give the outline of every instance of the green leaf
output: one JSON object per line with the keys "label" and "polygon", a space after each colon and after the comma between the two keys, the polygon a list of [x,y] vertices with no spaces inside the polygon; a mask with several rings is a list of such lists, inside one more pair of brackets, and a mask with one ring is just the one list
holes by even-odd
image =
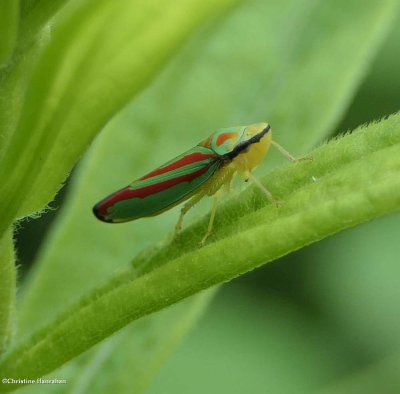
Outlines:
{"label": "green leaf", "polygon": [[[124,138],[121,143],[114,146],[101,137],[94,145],[96,165],[92,163],[93,158],[91,153],[83,162],[76,175],[68,203],[44,250],[39,257],[40,264],[26,287],[22,289],[19,319],[19,336],[23,337],[62,310],[66,303],[77,298],[111,275],[120,261],[126,266],[132,252],[132,247],[126,248],[135,240],[136,251],[140,250],[140,245],[144,243],[148,234],[127,230],[121,227],[112,229],[101,235],[103,241],[95,240],[96,248],[87,248],[86,242],[82,242],[82,232],[71,230],[77,225],[86,235],[84,239],[88,240],[94,235],[101,224],[94,219],[87,205],[91,203],[91,197],[96,191],[97,186],[96,178],[86,179],[88,173],[96,173],[97,159],[103,166],[99,145],[103,146],[109,152],[115,150],[114,166],[109,165],[116,170],[116,161],[125,167],[130,156],[146,163],[147,149],[143,149],[143,135],[139,135],[136,139],[128,141],[121,130],[128,130],[132,120],[130,111],[124,111],[125,115],[114,121],[107,127],[107,135],[114,141],[118,140],[117,134]],[[57,376],[67,379],[73,385],[79,387],[90,384],[91,392],[105,390],[103,386],[109,386],[112,382],[122,390],[122,386],[128,388],[134,384],[137,390],[144,388],[169,353],[196,320],[214,293],[209,291],[198,295],[192,299],[163,311],[161,315],[157,314],[147,317],[145,322],[139,322],[121,333],[112,342],[96,347],[88,357],[80,358],[59,371]],[[44,389],[39,386],[32,386],[26,389],[33,393]],[[158,233],[158,237],[162,236],[162,229],[153,229],[153,233]],[[102,373],[96,376],[96,368],[102,368]],[[105,372],[102,365],[110,365]],[[127,151],[121,156],[121,147]],[[85,198],[80,197],[82,192],[87,193]],[[108,183],[113,178],[104,178]],[[110,247],[113,252],[110,259]],[[146,146],[151,146],[150,140]],[[67,254],[62,250],[68,250]]]}
{"label": "green leaf", "polygon": [[0,100],[0,136],[2,143],[0,146],[0,158],[2,153],[7,145],[6,143],[17,127],[27,88],[30,81],[32,72],[35,68],[36,62],[43,48],[48,45],[51,34],[50,21],[62,8],[68,0],[25,0],[21,3],[20,10],[20,18],[18,40],[13,56],[7,67],[0,69],[0,89],[2,93],[2,100]]}
{"label": "green leaf", "polygon": [[[107,392],[114,390],[119,393],[140,393],[144,392],[154,375],[172,350],[202,313],[216,291],[207,291],[186,300],[160,312],[149,316],[136,322],[112,339],[113,343],[108,348],[108,354],[103,357],[103,363],[96,362],[101,354],[101,350],[97,352],[95,357],[86,366],[86,370],[75,371],[70,381],[74,383],[74,389],[86,390],[95,393]],[[92,363],[97,364],[97,370],[93,372]],[[104,346],[110,345],[107,341],[102,347],[104,353]],[[84,373],[88,371],[89,375]]]}
{"label": "green leaf", "polygon": [[[210,1],[178,1],[170,2],[167,9],[160,6],[161,2],[154,1],[144,4],[128,1],[113,3],[105,1],[71,1],[68,7],[53,24],[53,34],[48,37],[39,35],[31,50],[27,43],[64,4],[60,1],[46,1],[24,2],[22,9],[21,48],[29,50],[0,76],[2,90],[0,132],[2,143],[0,147],[0,168],[2,183],[0,198],[0,224],[1,232],[14,220],[15,215],[22,216],[42,208],[51,199],[72,166],[78,159],[90,141],[109,118],[143,87],[196,27],[206,18],[220,13],[236,2],[230,0]],[[1,299],[4,312],[4,329],[8,330],[9,318],[6,312],[12,305],[8,296]],[[8,269],[13,263],[11,258],[4,262],[0,269]],[[4,276],[4,296],[11,286],[5,286],[9,276]],[[193,11],[189,18],[188,10]]]}
{"label": "green leaf", "polygon": [[[283,203],[280,208],[270,205],[260,191],[249,188],[238,198],[226,205],[213,237],[206,247],[199,249],[197,243],[206,226],[206,220],[200,221],[185,231],[179,240],[142,255],[133,261],[132,269],[123,272],[92,292],[61,314],[55,321],[39,330],[31,338],[17,347],[1,361],[0,370],[1,376],[14,376],[18,374],[28,378],[34,378],[59,366],[130,322],[167,306],[216,284],[229,280],[262,264],[351,226],[400,209],[400,181],[398,175],[400,168],[400,115],[397,114],[323,146],[313,152],[314,161],[285,166],[273,172],[263,180]],[[2,391],[9,391],[11,386],[1,386]],[[143,275],[136,278],[138,271]]]}
{"label": "green leaf", "polygon": [[15,308],[16,294],[16,269],[14,259],[14,253],[12,231],[8,231],[0,241],[0,355],[4,352],[10,343],[14,333]]}
{"label": "green leaf", "polygon": [[6,64],[11,56],[13,52],[16,42],[18,33],[19,15],[19,0],[2,0],[0,3],[0,68]]}
{"label": "green leaf", "polygon": [[[317,140],[321,140],[335,125],[391,24],[395,2],[371,2],[369,7],[359,8],[359,1],[352,1],[349,10],[333,1],[321,3],[286,0],[278,3],[264,1],[245,3],[224,19],[213,20],[189,41],[151,86],[137,98],[131,107],[109,125],[97,141],[76,175],[68,201],[40,256],[35,272],[24,291],[21,308],[20,333],[25,335],[52,319],[70,303],[109,277],[116,268],[122,266],[144,246],[159,239],[172,228],[178,212],[170,212],[158,217],[120,226],[108,226],[94,220],[90,209],[94,202],[113,190],[122,186],[157,165],[183,151],[208,134],[217,126],[252,122],[267,118],[276,128],[276,138],[297,153],[308,150]],[[117,347],[110,357],[118,359],[120,353]],[[348,60],[337,67],[337,58]],[[272,160],[276,166],[278,160],[272,153]],[[225,215],[223,209],[217,219]],[[360,23],[354,23],[354,18],[359,18]],[[366,33],[365,24],[370,27]],[[360,41],[355,48],[354,41]]]}
{"label": "green leaf", "polygon": [[57,13],[61,11],[65,5],[70,1],[68,0],[22,0],[21,9],[21,33],[19,39],[19,44],[24,48],[33,41],[38,33]]}
{"label": "green leaf", "polygon": [[[300,5],[294,0],[284,3],[261,2],[243,5],[223,21],[213,21],[190,41],[150,88],[136,100],[124,120],[114,123],[99,140],[77,180],[77,191],[72,196],[66,212],[41,259],[42,263],[22,312],[26,327],[33,327],[40,323],[39,315],[32,313],[46,302],[48,292],[58,288],[47,309],[40,309],[49,319],[49,307],[56,313],[65,305],[64,298],[78,296],[111,273],[114,268],[110,263],[110,258],[122,264],[150,240],[156,240],[172,226],[176,213],[117,227],[108,227],[93,221],[91,208],[95,201],[157,165],[175,156],[206,136],[215,126],[248,123],[265,118],[277,125],[276,140],[288,142],[285,146],[296,147],[296,153],[307,150],[331,130],[339,115],[344,102],[348,101],[391,20],[395,2],[372,2],[369,7],[357,8],[359,1],[354,1],[351,8],[363,21],[354,25],[354,16],[347,13],[333,1],[317,5],[312,1]],[[94,251],[81,242],[83,233],[99,245]],[[300,50],[292,42],[294,35],[285,33],[289,28],[296,31],[297,43],[305,47]],[[301,115],[302,120],[300,132],[291,124]],[[71,263],[70,256],[62,252],[67,249],[76,252]],[[337,67],[337,58],[348,59],[342,67]],[[238,36],[235,47],[230,45],[233,35]],[[322,59],[331,66],[319,68]],[[355,49],[353,43],[356,39],[363,43]],[[269,15],[269,24],[261,23],[265,16]],[[367,40],[364,25],[369,25]],[[298,100],[290,101],[292,96],[298,94]],[[249,22],[254,29],[249,33]],[[322,31],[315,32],[317,24]],[[220,67],[227,64],[238,67]],[[80,263],[81,259],[86,261],[85,266]],[[327,83],[318,83],[325,78]],[[285,118],[278,118],[284,112]]]}
{"label": "green leaf", "polygon": [[[73,393],[77,392],[104,393],[113,390],[119,393],[142,393],[147,387],[153,376],[180,339],[202,314],[206,306],[215,293],[215,289],[197,295],[134,323],[115,335],[79,357],[56,372],[50,374],[44,378],[67,379],[68,385],[55,385],[51,388],[47,388],[46,392],[58,392]],[[44,393],[42,385],[30,385],[23,390],[27,393]]]}
{"label": "green leaf", "polygon": [[[231,4],[231,0],[186,1],[178,0],[161,9],[159,0],[138,3],[127,0],[117,2],[85,0],[87,1],[71,2],[54,28],[51,38],[38,59],[29,82],[16,129],[5,143],[0,161],[0,176],[3,181],[0,186],[0,235],[11,224],[13,220],[40,210],[52,199],[74,164],[104,124],[135,94],[143,88],[193,29],[207,17],[216,13]],[[189,10],[191,17],[187,17]]]}

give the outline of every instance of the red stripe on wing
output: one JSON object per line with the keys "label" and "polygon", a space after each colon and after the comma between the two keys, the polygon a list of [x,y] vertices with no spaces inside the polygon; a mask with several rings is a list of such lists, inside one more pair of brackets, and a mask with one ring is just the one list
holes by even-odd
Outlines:
{"label": "red stripe on wing", "polygon": [[142,177],[139,179],[142,180],[147,179],[155,176],[163,174],[181,167],[197,162],[205,160],[218,156],[214,154],[206,154],[199,152],[195,152],[183,157],[175,162],[163,167],[158,168]]}
{"label": "red stripe on wing", "polygon": [[190,182],[205,173],[209,170],[209,166],[204,166],[204,167],[192,173],[180,176],[151,185],[136,189],[134,189],[127,187],[116,192],[107,197],[96,205],[94,209],[97,216],[101,215],[104,221],[108,214],[108,208],[121,201],[136,198],[145,198],[149,196],[163,191],[169,188],[177,185],[183,182]]}

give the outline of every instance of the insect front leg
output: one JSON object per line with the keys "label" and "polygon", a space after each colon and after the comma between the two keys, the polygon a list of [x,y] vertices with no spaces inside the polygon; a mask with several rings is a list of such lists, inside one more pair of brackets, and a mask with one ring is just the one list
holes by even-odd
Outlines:
{"label": "insect front leg", "polygon": [[298,159],[296,158],[288,152],[288,151],[275,141],[273,140],[271,140],[271,144],[275,146],[280,152],[282,154],[290,161],[293,162],[297,162],[307,160],[312,160],[314,159],[310,156],[306,156]]}

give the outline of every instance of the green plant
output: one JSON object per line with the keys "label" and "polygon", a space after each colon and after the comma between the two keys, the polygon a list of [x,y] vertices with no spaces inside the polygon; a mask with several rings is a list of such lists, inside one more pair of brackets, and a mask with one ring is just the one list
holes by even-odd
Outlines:
{"label": "green plant", "polygon": [[[395,0],[373,1],[366,8],[358,1],[257,2],[177,0],[162,8],[160,1],[143,2],[73,1],[42,1],[21,2],[20,21],[10,17],[2,53],[0,119],[2,145],[0,153],[0,229],[1,233],[0,254],[0,345],[7,351],[0,363],[0,376],[34,378],[54,370],[133,321],[145,317],[112,339],[65,366],[63,376],[76,376],[77,371],[88,370],[100,358],[117,360],[110,374],[97,383],[100,392],[112,382],[129,380],[137,391],[143,390],[168,352],[191,325],[213,294],[196,293],[343,229],[399,209],[400,130],[398,114],[315,149],[313,163],[282,166],[262,179],[284,203],[280,209],[270,206],[252,187],[228,200],[218,213],[215,231],[205,249],[197,249],[198,234],[204,232],[206,217],[187,228],[177,242],[153,244],[167,235],[177,212],[119,227],[97,223],[90,212],[93,203],[108,192],[192,145],[218,126],[267,120],[275,127],[277,140],[299,155],[309,151],[318,142],[323,140],[339,121],[393,21],[398,4]],[[86,148],[107,122],[134,96],[135,100],[107,125],[77,168],[66,203],[41,252],[34,273],[23,288],[17,316],[15,306],[15,277],[12,229],[14,220],[44,210]],[[154,315],[150,314],[191,295],[195,296]],[[18,339],[10,346],[16,318],[18,322]],[[273,156],[264,166],[276,167],[280,160]],[[74,383],[80,390],[86,384],[83,377]],[[1,385],[1,391],[15,389],[17,385]]]}

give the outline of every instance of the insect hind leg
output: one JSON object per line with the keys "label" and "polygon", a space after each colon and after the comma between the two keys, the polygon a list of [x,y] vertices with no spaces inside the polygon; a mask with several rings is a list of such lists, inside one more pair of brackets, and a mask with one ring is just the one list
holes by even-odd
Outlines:
{"label": "insect hind leg", "polygon": [[219,193],[217,192],[214,196],[213,206],[212,206],[209,223],[208,226],[207,231],[204,236],[202,240],[199,242],[200,246],[204,246],[207,239],[211,233],[213,228],[214,221],[217,209]]}
{"label": "insect hind leg", "polygon": [[174,238],[175,239],[178,235],[182,228],[183,221],[184,217],[189,210],[194,206],[204,197],[204,193],[200,193],[195,195],[186,203],[184,205],[181,209],[179,218],[177,223],[175,227]]}

